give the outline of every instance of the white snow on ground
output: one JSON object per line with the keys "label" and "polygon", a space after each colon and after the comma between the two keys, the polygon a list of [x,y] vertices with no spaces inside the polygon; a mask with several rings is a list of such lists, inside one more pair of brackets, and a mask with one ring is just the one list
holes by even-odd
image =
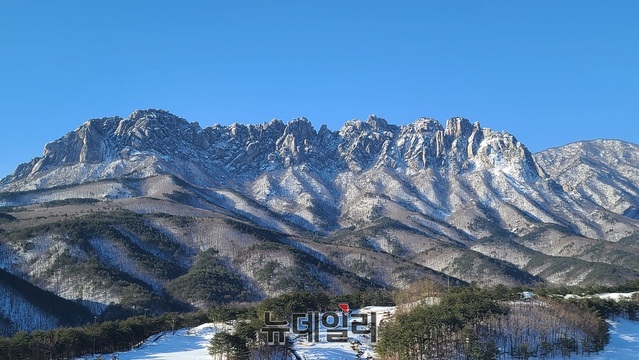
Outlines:
{"label": "white snow on ground", "polygon": [[629,299],[633,297],[633,295],[639,293],[639,292],[633,292],[629,293],[609,293],[599,294],[596,296],[602,299],[611,299],[617,301],[624,299]]}
{"label": "white snow on ground", "polygon": [[[310,360],[344,360],[357,359],[358,349],[362,353],[361,358],[366,359],[370,357],[377,358],[368,335],[352,334],[350,331],[351,327],[349,325],[348,342],[327,342],[327,329],[320,325],[320,342],[308,342],[305,336],[299,338],[294,342],[293,348],[298,355],[303,359]],[[376,319],[378,330],[381,321],[393,315],[395,311],[395,307],[388,307],[371,306],[352,311],[353,314],[367,314],[376,313]],[[361,321],[361,318],[354,319],[349,317],[347,322],[351,323],[354,320]]]}
{"label": "white snow on ground", "polygon": [[[169,332],[152,336],[148,339],[139,347],[130,351],[103,355],[104,359],[109,360],[116,356],[120,360],[152,359],[157,360],[210,360],[212,359],[207,350],[210,340],[217,331],[226,330],[231,329],[222,323],[207,323],[193,328],[176,330],[175,334]],[[84,357],[78,359],[96,359],[98,355],[95,357]]]}
{"label": "white snow on ground", "polygon": [[[140,359],[165,360],[211,360],[207,347],[210,340],[216,332],[221,330],[232,331],[231,327],[220,323],[216,324],[208,323],[193,328],[177,330],[175,334],[167,333],[152,336],[139,347],[130,351],[104,355],[104,359],[109,360],[112,355],[117,355],[119,360],[136,360]],[[364,335],[355,335],[349,332],[349,343],[326,342],[326,329],[322,327],[320,331],[320,343],[306,343],[306,338],[297,340],[294,345],[294,349],[302,359],[313,360],[343,360],[357,359],[357,352],[353,347],[352,341],[360,341],[359,349],[363,352],[361,358],[365,359],[369,357],[377,358],[369,338]],[[582,360],[635,359],[639,358],[639,322],[619,318],[606,321],[610,326],[610,342],[602,352],[588,356],[571,356],[570,359]],[[353,311],[353,313],[364,313],[377,312],[377,323],[383,319],[394,314],[395,307],[367,307],[362,309]],[[90,356],[78,359],[96,359]]]}
{"label": "white snow on ground", "polygon": [[632,298],[634,294],[639,294],[639,290],[635,292],[623,293],[606,293],[591,295],[587,295],[581,296],[572,294],[568,294],[564,296],[565,299],[569,299],[573,298],[575,299],[590,298],[596,297],[602,299],[619,301],[619,300]]}
{"label": "white snow on ground", "polygon": [[[120,360],[136,360],[140,359],[167,360],[211,360],[207,347],[211,339],[216,332],[225,330],[231,332],[233,327],[222,324],[208,323],[189,329],[179,329],[173,335],[169,332],[152,336],[139,347],[130,351],[103,355],[105,360],[109,360],[116,356]],[[362,353],[362,358],[377,357],[373,350],[373,346],[368,336],[349,333],[349,342],[326,342],[326,328],[320,327],[320,343],[307,343],[305,337],[296,341],[293,348],[302,359],[315,360],[326,360],[357,359],[357,351],[351,342],[358,341],[357,347]],[[368,314],[376,312],[378,329],[381,321],[393,315],[396,307],[381,307],[371,306],[361,309],[353,310],[353,314],[363,313]],[[87,356],[79,359],[96,359],[98,355],[94,357]],[[349,318],[349,323],[354,319]]]}
{"label": "white snow on ground", "polygon": [[326,343],[325,334],[319,343],[295,343],[294,348],[296,352],[302,359],[309,360],[325,359],[338,360],[346,360],[357,359],[357,353],[351,347],[351,343]]}
{"label": "white snow on ground", "polygon": [[629,359],[635,359],[639,358],[639,322],[619,318],[607,321],[610,326],[609,330],[610,334],[610,342],[602,352],[588,356],[578,357],[571,357],[571,359],[595,360],[614,359],[622,360]]}

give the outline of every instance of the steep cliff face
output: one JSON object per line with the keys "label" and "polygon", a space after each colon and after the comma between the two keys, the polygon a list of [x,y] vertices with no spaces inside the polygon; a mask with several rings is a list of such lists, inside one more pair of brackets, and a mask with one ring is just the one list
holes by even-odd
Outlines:
{"label": "steep cliff face", "polygon": [[[504,165],[513,166],[529,179],[534,180],[541,174],[527,149],[512,136],[504,133],[497,133],[461,118],[450,119],[444,129],[436,120],[420,119],[413,124],[401,127],[390,125],[383,119],[372,116],[365,122],[354,120],[347,122],[339,132],[331,132],[324,126],[317,132],[306,118],[295,119],[286,124],[278,120],[260,125],[247,125],[235,124],[225,127],[218,125],[202,129],[197,123],[190,123],[165,111],[146,110],[135,112],[125,119],[117,117],[90,120],[63,137],[46,145],[43,156],[21,166],[10,176],[1,181],[5,189],[24,189],[44,187],[38,179],[46,179],[50,185],[72,184],[90,180],[82,171],[63,177],[57,177],[56,168],[87,167],[117,162],[121,167],[131,166],[145,158],[153,157],[156,164],[163,160],[176,163],[185,161],[209,170],[221,169],[247,178],[258,177],[262,171],[306,165],[317,171],[326,169],[338,172],[349,170],[358,173],[380,164],[396,167],[406,164],[412,169],[451,167],[460,170],[475,167],[486,169]],[[107,171],[93,173],[93,180],[125,175],[127,170],[116,175]],[[212,172],[209,176],[214,177],[220,173]]]}
{"label": "steep cliff face", "polygon": [[[488,172],[507,176],[532,186],[545,176],[525,147],[509,134],[497,133],[461,118],[450,119],[444,127],[433,119],[419,119],[413,124],[397,127],[374,115],[365,121],[353,120],[346,123],[340,131],[332,132],[324,126],[317,132],[306,118],[295,119],[286,124],[277,120],[260,125],[213,126],[204,128],[161,110],[135,111],[125,120],[117,117],[91,120],[60,139],[46,145],[43,156],[20,166],[12,175],[2,180],[2,188],[6,191],[23,191],[123,177],[140,178],[166,174],[174,175],[197,186],[233,189],[261,202],[274,211],[312,230],[330,230],[370,217],[372,209],[348,210],[361,195],[382,192],[403,202],[437,213],[454,213],[467,197],[457,198],[468,189],[465,178],[470,174]],[[319,219],[317,214],[341,212],[350,214],[343,219]],[[475,186],[470,186],[468,197],[478,198]]]}

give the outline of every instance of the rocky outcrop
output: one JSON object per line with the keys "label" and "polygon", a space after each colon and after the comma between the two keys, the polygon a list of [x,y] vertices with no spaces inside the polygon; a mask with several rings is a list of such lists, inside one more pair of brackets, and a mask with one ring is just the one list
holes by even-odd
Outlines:
{"label": "rocky outcrop", "polygon": [[[205,170],[226,169],[235,176],[254,177],[266,169],[283,168],[304,164],[314,169],[333,168],[336,172],[345,171],[361,172],[378,163],[382,156],[389,164],[406,164],[411,168],[418,169],[451,166],[457,169],[465,169],[480,160],[483,168],[497,166],[502,155],[506,162],[519,162],[528,167],[531,174],[537,175],[535,164],[526,148],[509,135],[492,132],[462,118],[455,118],[448,121],[445,128],[433,119],[419,119],[413,124],[401,127],[390,125],[383,119],[373,115],[365,121],[354,120],[347,122],[339,132],[332,132],[323,126],[318,133],[306,118],[295,119],[286,124],[278,120],[260,125],[235,124],[225,127],[218,125],[202,129],[197,123],[192,123],[162,110],[139,110],[124,119],[118,117],[89,120],[77,129],[61,138],[46,145],[43,156],[27,164],[20,165],[12,175],[1,181],[6,189],[34,188],[34,182],[55,168],[118,161],[125,167],[142,155],[170,158],[170,162],[188,161]],[[89,180],[83,177],[56,179],[51,174],[47,184],[68,184]]]}

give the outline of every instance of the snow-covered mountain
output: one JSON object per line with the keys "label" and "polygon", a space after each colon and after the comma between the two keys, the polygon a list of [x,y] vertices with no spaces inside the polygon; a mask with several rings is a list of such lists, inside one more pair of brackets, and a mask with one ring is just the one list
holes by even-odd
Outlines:
{"label": "snow-covered mountain", "polygon": [[261,125],[216,126],[204,128],[161,110],[135,111],[125,119],[117,117],[90,120],[63,137],[46,145],[43,156],[18,167],[15,172],[0,182],[2,191],[40,190],[108,179],[134,178],[139,179],[162,175],[173,175],[195,186],[211,189],[231,190],[258,202],[272,212],[307,229],[325,233],[382,215],[396,217],[398,212],[415,212],[418,217],[453,225],[464,234],[445,234],[455,239],[481,237],[486,234],[469,228],[476,216],[488,218],[500,227],[521,235],[530,232],[535,222],[554,223],[588,237],[615,241],[634,233],[639,212],[639,158],[635,145],[612,140],[577,143],[532,155],[513,135],[494,131],[462,118],[449,119],[444,127],[435,120],[423,118],[404,126],[391,125],[374,115],[364,122],[357,120],[348,121],[339,132],[332,132],[324,126],[317,132],[304,117],[285,124],[277,119]]}
{"label": "snow-covered mountain", "polygon": [[562,147],[545,150],[535,155],[535,159],[562,188],[575,199],[581,202],[583,207],[590,207],[597,211],[603,208],[617,214],[632,218],[639,219],[639,211],[636,200],[639,196],[639,146],[626,142],[611,140],[596,140],[573,143]]}
{"label": "snow-covered mountain", "polygon": [[[81,273],[70,274],[61,258],[76,266],[78,259],[93,259],[95,265],[118,270],[121,276],[159,296],[181,276],[186,276],[204,251],[215,251],[219,264],[238,274],[246,300],[286,290],[280,277],[300,288],[322,288],[341,292],[366,282],[378,286],[400,286],[425,275],[444,282],[445,276],[488,284],[515,284],[541,282],[564,284],[616,283],[639,277],[639,154],[637,145],[611,140],[581,142],[533,154],[512,135],[487,129],[460,117],[448,120],[445,125],[426,117],[399,127],[373,115],[365,121],[350,120],[338,131],[314,127],[306,118],[260,124],[202,127],[161,110],[139,110],[125,118],[91,119],[65,136],[46,145],[43,156],[18,166],[14,173],[0,181],[0,206],[5,206],[6,221],[0,222],[4,269],[68,299],[82,298],[96,312],[112,303],[127,302],[124,290],[97,281],[85,286],[51,280],[51,275],[80,279]],[[178,265],[173,275],[152,269],[144,256],[159,257]],[[88,229],[88,221],[101,221],[104,227]],[[122,221],[121,211],[129,211]]]}

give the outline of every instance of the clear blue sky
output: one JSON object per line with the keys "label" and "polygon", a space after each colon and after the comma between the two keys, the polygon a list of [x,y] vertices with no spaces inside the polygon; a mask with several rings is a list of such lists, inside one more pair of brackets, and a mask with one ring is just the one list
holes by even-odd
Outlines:
{"label": "clear blue sky", "polygon": [[45,143],[58,138],[90,118],[129,114],[137,108],[161,108],[202,125],[264,122],[276,117],[285,121],[304,115],[317,127],[325,123],[335,131],[347,120],[376,114],[395,124],[407,124],[424,115],[441,121],[461,115],[492,129],[509,131],[534,151],[583,139],[616,138],[639,143],[639,1],[454,1],[134,1],[12,1],[0,0],[0,177],[9,173],[19,164],[41,154]]}

